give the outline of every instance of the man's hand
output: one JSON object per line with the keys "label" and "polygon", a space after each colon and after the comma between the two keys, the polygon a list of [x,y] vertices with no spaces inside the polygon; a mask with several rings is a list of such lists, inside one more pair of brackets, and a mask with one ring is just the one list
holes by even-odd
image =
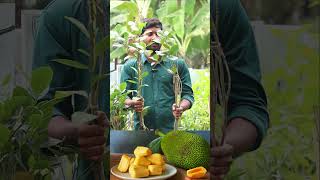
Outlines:
{"label": "man's hand", "polygon": [[86,159],[93,160],[101,160],[104,153],[104,151],[106,139],[104,135],[105,133],[105,127],[106,129],[108,123],[107,120],[106,116],[104,112],[98,111],[97,113],[98,117],[97,120],[97,124],[90,125],[86,124],[83,124],[78,127],[78,142],[80,150],[80,152]]}
{"label": "man's hand", "polygon": [[228,144],[225,144],[221,146],[215,146],[212,148],[211,149],[211,159],[210,172],[210,176],[212,176],[214,180],[221,180],[226,176],[230,169],[233,159],[232,157],[233,153],[233,146],[232,146]]}
{"label": "man's hand", "polygon": [[180,105],[180,107],[175,104],[173,104],[172,107],[172,113],[176,120],[177,118],[177,120],[181,118],[179,117],[181,117],[183,112],[185,111],[183,109]]}
{"label": "man's hand", "polygon": [[133,107],[136,112],[142,112],[144,107],[144,99],[142,98],[138,98],[134,97],[131,101],[131,107]]}

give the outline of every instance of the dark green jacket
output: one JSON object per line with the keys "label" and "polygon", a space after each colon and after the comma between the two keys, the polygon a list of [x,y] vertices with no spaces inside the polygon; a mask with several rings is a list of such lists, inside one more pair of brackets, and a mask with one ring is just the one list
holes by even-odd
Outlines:
{"label": "dark green jacket", "polygon": [[[145,55],[143,53],[142,58],[143,68],[143,72],[147,72],[148,74],[143,80],[143,84],[148,85],[142,88],[142,95],[144,99],[144,105],[150,107],[147,111],[147,113],[144,117],[145,125],[150,129],[159,129],[165,132],[173,129],[175,119],[172,113],[172,106],[175,102],[175,97],[173,85],[173,75],[168,72],[172,67],[175,63],[177,65],[179,74],[182,84],[182,91],[181,98],[189,101],[192,105],[194,101],[192,86],[189,72],[188,67],[184,61],[185,60],[179,59],[177,60],[165,59],[155,66],[151,68],[151,65],[148,61]],[[127,82],[127,90],[137,90],[137,84],[131,83],[126,80],[136,81],[137,73],[131,68],[133,67],[137,69],[137,59],[131,59],[126,62],[123,66],[121,74],[121,82]],[[140,124],[139,119],[137,113],[135,113],[134,120],[135,129],[139,129]]]}

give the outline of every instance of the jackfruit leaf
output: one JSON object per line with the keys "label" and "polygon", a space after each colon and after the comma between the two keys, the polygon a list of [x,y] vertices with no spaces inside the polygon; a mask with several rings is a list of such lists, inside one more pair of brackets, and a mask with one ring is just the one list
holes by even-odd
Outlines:
{"label": "jackfruit leaf", "polygon": [[125,90],[127,85],[124,81],[123,83],[121,83],[119,87],[120,87],[120,90],[121,92]]}
{"label": "jackfruit leaf", "polygon": [[136,68],[131,66],[130,68],[134,70],[136,73],[137,75],[138,73],[138,72]]}
{"label": "jackfruit leaf", "polygon": [[53,72],[51,68],[47,66],[43,67],[41,67],[32,71],[31,84],[32,90],[37,96],[41,94],[45,90],[48,88],[53,76]]}
{"label": "jackfruit leaf", "polygon": [[72,123],[79,124],[83,124],[88,123],[96,119],[97,117],[96,115],[90,114],[83,112],[74,112],[71,117]]}
{"label": "jackfruit leaf", "polygon": [[79,52],[88,57],[90,57],[90,55],[86,50],[82,49],[78,49]]}
{"label": "jackfruit leaf", "polygon": [[126,53],[127,53],[126,49],[124,47],[120,47],[111,52],[110,58],[113,59],[118,58],[122,56]]}
{"label": "jackfruit leaf", "polygon": [[179,46],[176,44],[172,46],[171,47],[169,53],[172,55],[176,55],[179,50]]}
{"label": "jackfruit leaf", "polygon": [[134,84],[137,84],[137,82],[133,80],[128,80],[126,81]]}
{"label": "jackfruit leaf", "polygon": [[5,143],[9,140],[10,130],[2,124],[0,124],[0,149],[2,148]]}
{"label": "jackfruit leaf", "polygon": [[30,124],[31,128],[31,129],[35,129],[38,128],[42,120],[42,118],[41,114],[32,114],[27,120],[28,124]]}
{"label": "jackfruit leaf", "polygon": [[5,75],[5,76],[1,83],[1,86],[5,86],[8,85],[9,81],[10,83],[11,78],[11,74],[9,74]]}
{"label": "jackfruit leaf", "polygon": [[88,31],[83,23],[76,19],[72,17],[69,17],[65,16],[65,20],[66,19],[72,23],[74,25],[88,38],[90,38],[89,32]]}
{"label": "jackfruit leaf", "polygon": [[147,72],[143,72],[142,74],[142,78],[146,78],[144,77],[148,76],[149,73]]}
{"label": "jackfruit leaf", "polygon": [[97,43],[95,50],[96,55],[99,56],[103,55],[106,51],[109,45],[110,41],[110,37],[108,36],[106,36]]}
{"label": "jackfruit leaf", "polygon": [[11,96],[30,96],[29,92],[24,88],[20,86],[16,86],[13,91],[13,95]]}
{"label": "jackfruit leaf", "polygon": [[96,84],[94,83],[98,83],[97,82],[107,78],[109,75],[110,74],[104,74],[100,75],[94,75],[93,79],[92,80],[91,86],[92,84],[92,86]]}
{"label": "jackfruit leaf", "polygon": [[59,99],[67,97],[73,95],[78,94],[76,95],[80,95],[84,97],[88,98],[88,93],[85,91],[56,91],[55,96],[56,99]]}
{"label": "jackfruit leaf", "polygon": [[51,61],[57,62],[61,64],[68,65],[66,66],[72,67],[78,69],[88,69],[88,66],[84,64],[78,62],[74,60],[66,59],[55,59]]}

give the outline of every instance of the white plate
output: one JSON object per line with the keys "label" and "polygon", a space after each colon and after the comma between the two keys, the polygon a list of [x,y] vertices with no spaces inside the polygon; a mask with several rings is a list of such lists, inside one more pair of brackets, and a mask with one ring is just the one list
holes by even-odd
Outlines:
{"label": "white plate", "polygon": [[113,166],[111,169],[111,173],[115,176],[121,179],[128,180],[160,180],[167,179],[171,177],[177,173],[177,169],[173,166],[168,164],[166,164],[166,171],[161,175],[145,177],[146,178],[133,178],[128,174],[130,173],[123,173],[121,172],[117,169],[118,165]]}

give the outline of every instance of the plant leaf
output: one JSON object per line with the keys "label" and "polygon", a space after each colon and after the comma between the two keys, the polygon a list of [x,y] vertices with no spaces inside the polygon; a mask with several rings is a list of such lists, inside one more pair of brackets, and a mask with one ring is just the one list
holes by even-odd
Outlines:
{"label": "plant leaf", "polygon": [[46,67],[41,67],[32,71],[31,83],[32,91],[37,95],[39,95],[44,92],[43,91],[49,87],[51,81],[53,76],[53,72],[51,68],[48,66],[44,66]]}
{"label": "plant leaf", "polygon": [[118,58],[122,56],[127,52],[125,48],[124,47],[120,47],[111,52],[110,57],[112,59]]}
{"label": "plant leaf", "polygon": [[108,36],[106,36],[97,43],[95,50],[96,55],[99,56],[103,55],[106,51],[109,45],[110,41],[110,37]]}
{"label": "plant leaf", "polygon": [[138,72],[136,68],[132,66],[130,68],[134,70],[136,73],[137,75],[138,73]]}
{"label": "plant leaf", "polygon": [[10,83],[11,78],[11,74],[7,74],[3,80],[2,81],[1,86],[5,86],[8,85],[9,81]]}
{"label": "plant leaf", "polygon": [[2,124],[0,124],[0,147],[1,149],[3,145],[9,140],[10,130]]}
{"label": "plant leaf", "polygon": [[134,84],[137,84],[137,82],[132,80],[128,80],[126,81]]}
{"label": "plant leaf", "polygon": [[75,94],[83,96],[87,98],[88,98],[88,93],[85,91],[56,91],[55,96],[56,99],[64,98]]}
{"label": "plant leaf", "polygon": [[90,57],[90,55],[86,50],[82,49],[78,49],[78,51],[82,53],[84,55],[88,57]]}
{"label": "plant leaf", "polygon": [[90,38],[89,32],[88,31],[83,23],[76,19],[72,17],[65,16],[65,19],[69,20],[70,22],[78,28],[79,28],[80,31],[88,38]]}
{"label": "plant leaf", "polygon": [[55,59],[51,61],[59,62],[58,63],[66,65],[74,68],[81,69],[88,69],[88,66],[73,60],[67,59]]}
{"label": "plant leaf", "polygon": [[96,115],[90,114],[83,112],[74,112],[71,117],[72,121],[72,123],[79,124],[89,123],[90,122],[96,119],[97,117]]}

